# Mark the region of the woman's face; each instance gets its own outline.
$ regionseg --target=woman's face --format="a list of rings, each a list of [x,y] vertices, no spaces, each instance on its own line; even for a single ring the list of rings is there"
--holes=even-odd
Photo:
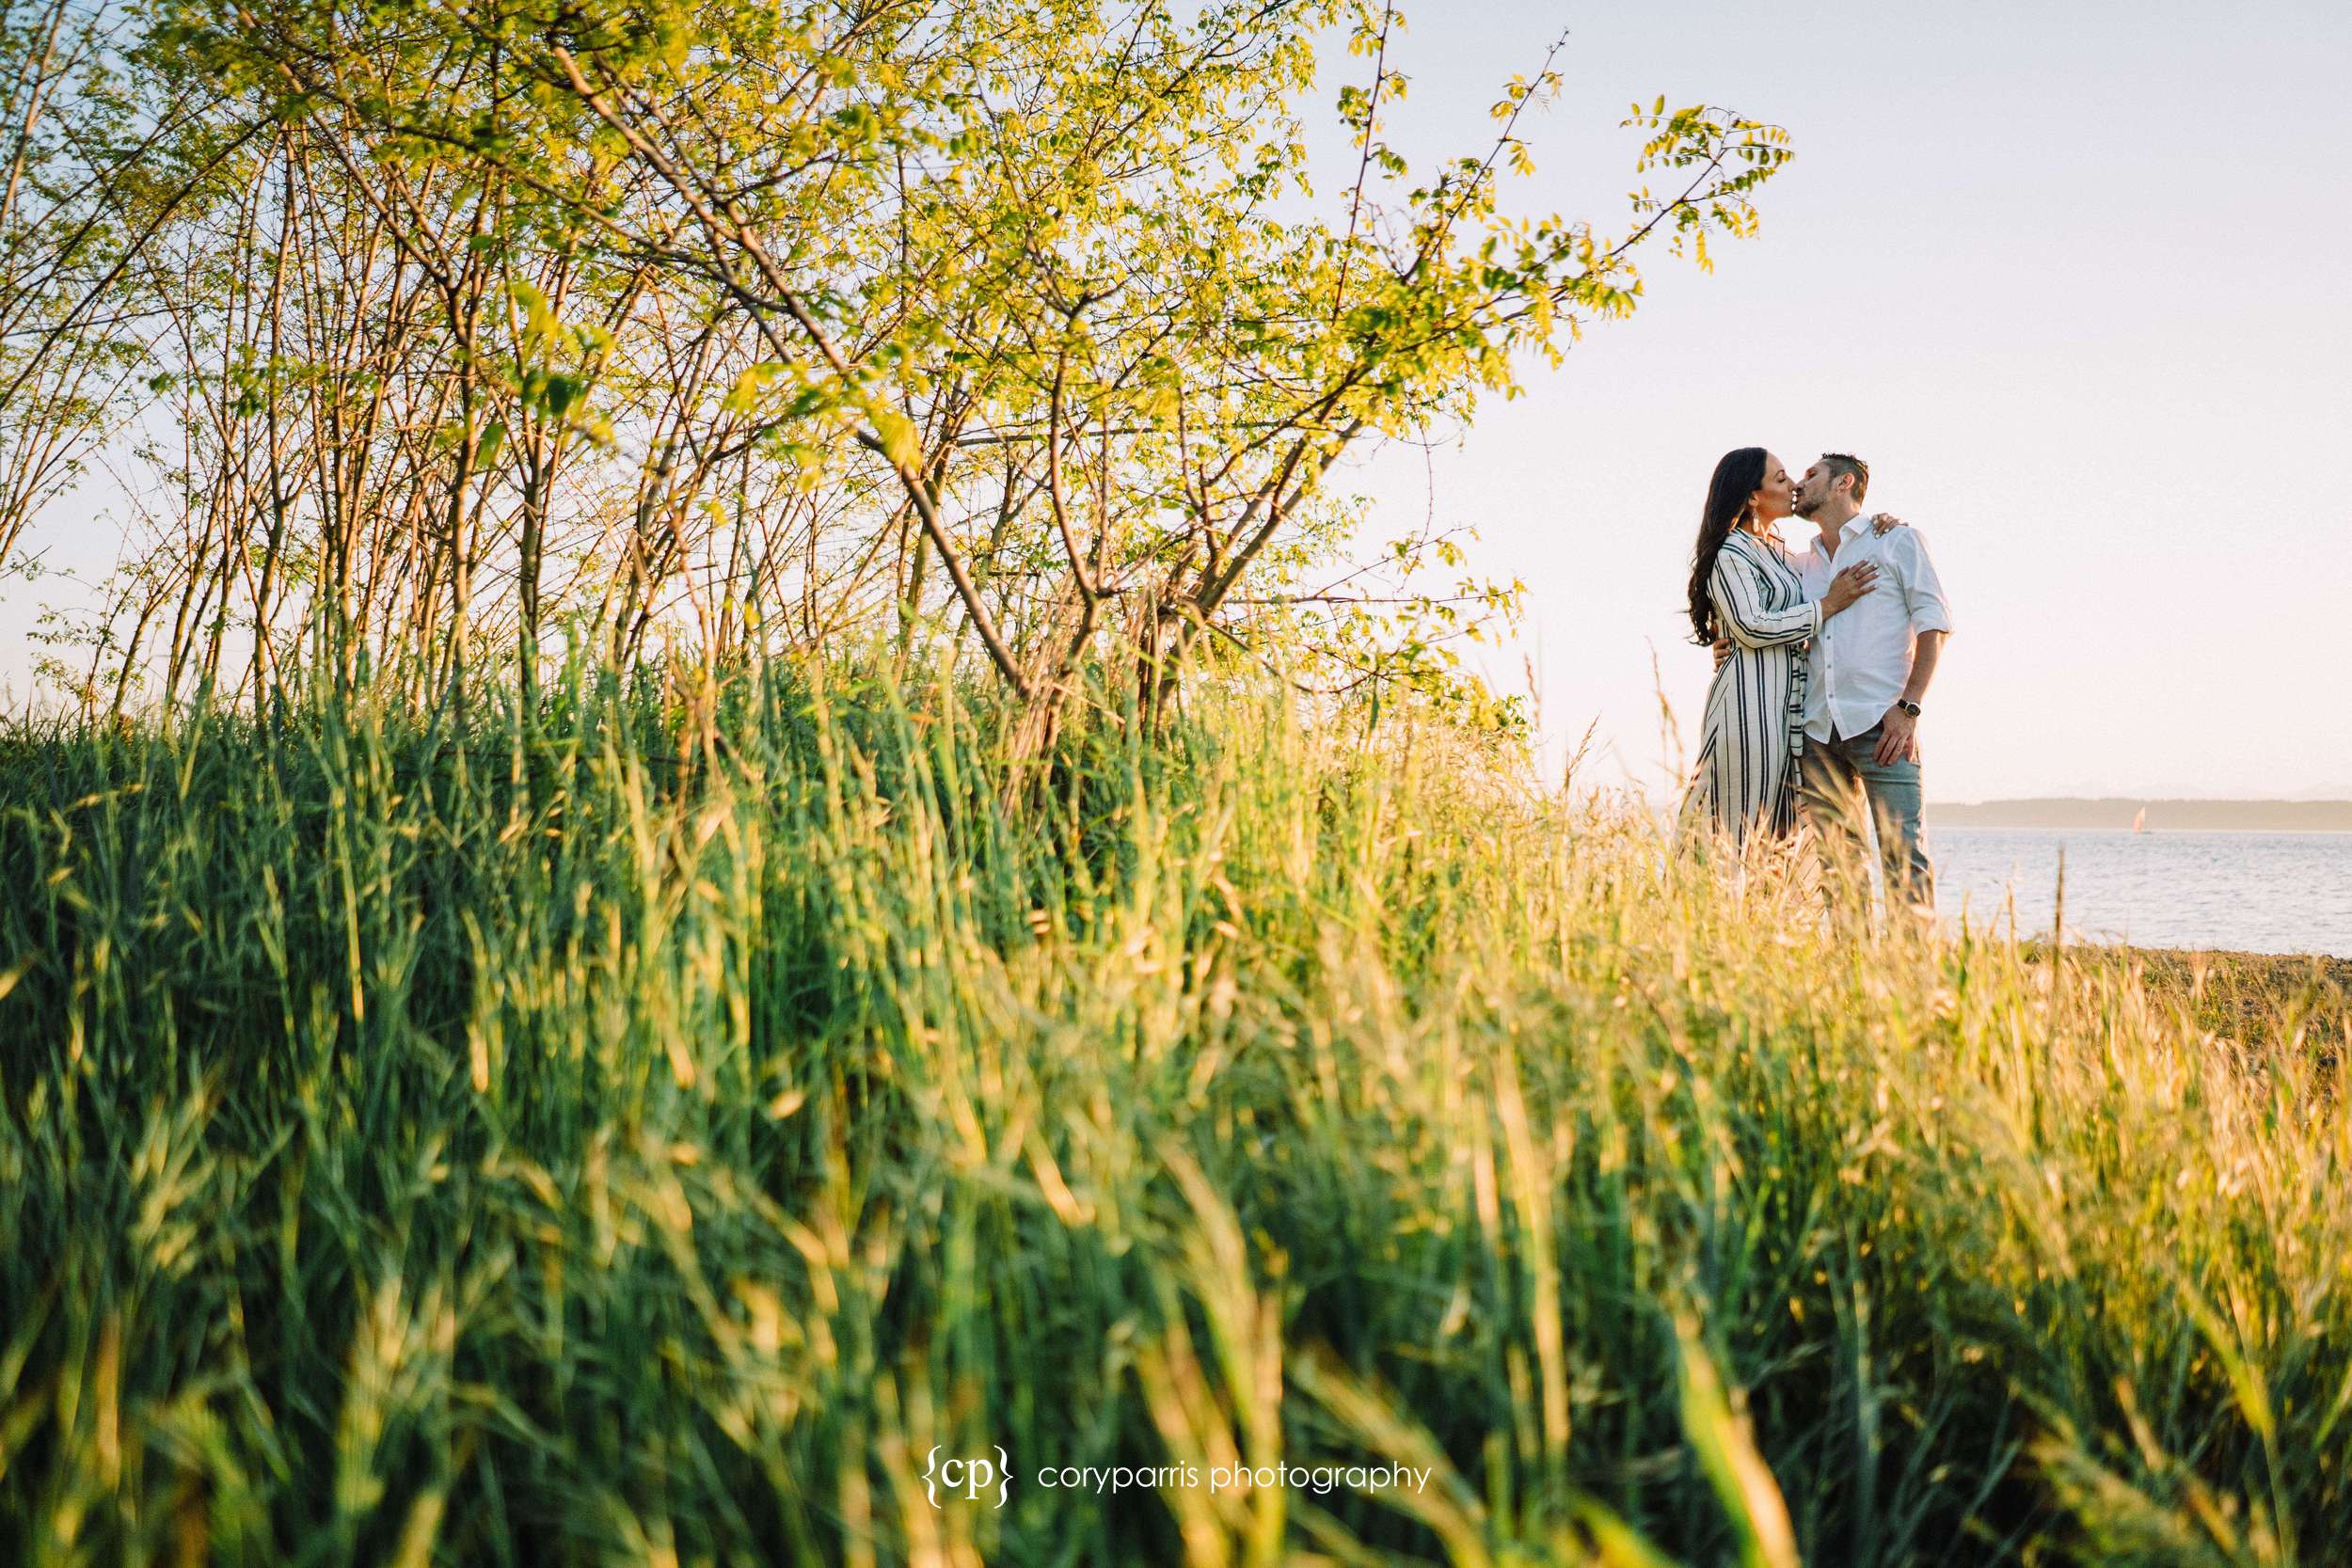
[[[1758,521],[1764,523],[1774,522],[1790,515],[1794,487],[1790,476],[1778,457],[1768,452],[1765,459],[1763,483],[1752,493],[1750,503]]]

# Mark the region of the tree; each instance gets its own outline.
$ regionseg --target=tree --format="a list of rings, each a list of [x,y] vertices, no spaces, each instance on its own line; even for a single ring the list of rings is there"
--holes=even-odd
[[[1709,107],[1636,111],[1669,194],[1637,197],[1623,231],[1503,215],[1501,182],[1529,166],[1522,118],[1555,85],[1548,60],[1502,93],[1493,143],[1418,180],[1383,138],[1382,114],[1405,90],[1390,58],[1395,8],[1355,0],[1111,7],[1087,0],[1003,8],[964,1],[382,0],[362,8],[277,0],[174,0],[157,35],[216,97],[221,123],[269,127],[257,178],[189,244],[219,262],[175,299],[191,382],[242,388],[229,414],[273,421],[265,483],[211,485],[202,534],[245,566],[193,567],[182,593],[223,608],[238,589],[257,682],[291,652],[280,627],[310,625],[346,675],[354,642],[415,653],[427,684],[465,676],[469,651],[494,627],[532,679],[548,615],[589,620],[619,660],[671,626],[705,658],[879,630],[961,637],[1027,705],[1041,744],[1090,673],[1127,679],[1153,705],[1201,657],[1261,647],[1298,606],[1347,596],[1303,575],[1332,557],[1349,518],[1326,478],[1351,445],[1465,415],[1533,355],[1555,357],[1584,322],[1632,310],[1640,246],[1751,231],[1753,190],[1788,156],[1784,133]],[[1319,44],[1341,37],[1370,67],[1337,104],[1359,152],[1353,184],[1327,198],[1309,187],[1302,117]],[[243,336],[206,349],[203,324],[232,314]],[[214,419],[216,455],[256,451]]]

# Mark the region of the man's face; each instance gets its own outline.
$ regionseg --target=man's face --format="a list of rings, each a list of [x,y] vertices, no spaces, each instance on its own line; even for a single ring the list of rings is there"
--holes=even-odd
[[[1806,470],[1795,488],[1791,509],[1797,516],[1809,519],[1815,517],[1833,491],[1836,477],[1824,463],[1818,461]]]

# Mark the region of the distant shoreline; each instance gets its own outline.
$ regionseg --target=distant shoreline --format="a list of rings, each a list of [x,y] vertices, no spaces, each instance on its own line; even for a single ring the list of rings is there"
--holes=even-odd
[[[2352,800],[2291,800],[2099,798],[2032,798],[1963,803],[1929,802],[1925,811],[1930,826],[2031,829],[2132,830],[2143,812],[2145,831],[2150,831],[2352,832]]]

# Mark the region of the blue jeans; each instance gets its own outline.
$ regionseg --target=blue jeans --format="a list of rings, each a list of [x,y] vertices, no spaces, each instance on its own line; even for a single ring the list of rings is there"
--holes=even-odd
[[[1865,846],[1864,809],[1875,826],[1889,907],[1899,901],[1931,909],[1933,902],[1933,870],[1922,842],[1922,788],[1919,764],[1909,759],[1883,765],[1874,759],[1883,726],[1875,724],[1858,736],[1841,736],[1834,730],[1826,745],[1807,736],[1800,765],[1799,810],[1829,847],[1850,851],[1858,865]]]

